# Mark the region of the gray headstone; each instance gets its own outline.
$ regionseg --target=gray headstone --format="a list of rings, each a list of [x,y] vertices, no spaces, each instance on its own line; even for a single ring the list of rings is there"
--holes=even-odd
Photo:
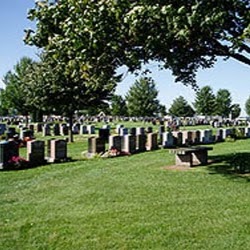
[[[32,140],[34,141],[28,141],[27,144],[27,159],[31,164],[36,165],[40,165],[45,163],[45,146],[44,141]]]

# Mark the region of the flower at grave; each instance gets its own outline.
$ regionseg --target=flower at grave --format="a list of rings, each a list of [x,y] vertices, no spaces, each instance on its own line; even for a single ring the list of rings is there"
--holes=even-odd
[[[28,166],[28,161],[25,159],[19,156],[12,156],[10,160],[8,162],[9,167],[11,168],[18,169],[20,168],[24,168]]]

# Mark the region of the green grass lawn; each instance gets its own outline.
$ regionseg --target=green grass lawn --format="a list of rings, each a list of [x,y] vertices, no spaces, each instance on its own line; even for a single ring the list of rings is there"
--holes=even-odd
[[[168,170],[163,167],[174,165],[174,156],[165,149],[117,158],[84,160],[81,156],[81,152],[86,150],[86,137],[77,137],[74,143],[68,145],[68,153],[75,161],[48,165],[26,170],[0,172],[0,249],[6,250],[53,249],[141,249],[234,249],[250,249],[250,188],[248,175],[237,175],[229,169],[228,159],[235,153],[244,152],[250,152],[250,140],[241,140],[213,145],[214,150],[209,152],[209,158],[214,163],[201,167],[196,167],[186,171],[174,170]]]

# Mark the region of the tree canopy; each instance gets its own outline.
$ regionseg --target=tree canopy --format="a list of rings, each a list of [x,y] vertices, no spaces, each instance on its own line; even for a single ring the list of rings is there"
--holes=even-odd
[[[27,84],[26,79],[27,74],[29,73],[32,67],[36,63],[32,59],[27,57],[23,57],[14,65],[13,70],[8,71],[3,78],[3,82],[5,85],[5,89],[2,90],[1,99],[1,106],[7,110],[9,114],[16,114],[29,115],[27,114],[34,111],[34,107],[31,103],[27,101],[27,98],[25,90],[25,85]]]
[[[146,0],[108,0],[102,1],[90,0],[86,1],[82,0],[37,0],[34,8],[29,11],[29,19],[37,21],[36,31],[27,30],[26,43],[45,49],[57,62],[64,65],[67,72],[73,76],[77,70],[83,80],[87,80],[91,78],[99,81],[113,77],[117,68],[126,64],[131,72],[140,69],[142,65],[152,60],[157,61],[162,68],[171,69],[177,81],[195,86],[196,82],[195,77],[199,68],[212,68],[218,57],[233,58],[250,66],[250,48],[247,41],[250,37],[250,0],[214,0],[210,1],[194,0],[165,1],[159,0],[152,1]]]

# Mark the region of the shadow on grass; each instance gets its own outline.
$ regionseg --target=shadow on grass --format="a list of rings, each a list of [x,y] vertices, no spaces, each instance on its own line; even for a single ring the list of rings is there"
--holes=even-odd
[[[28,161],[22,161],[12,162],[6,165],[5,165],[3,169],[1,169],[2,172],[7,171],[25,171],[30,169],[39,168],[40,168],[54,164],[66,164],[70,162],[76,162],[77,160],[70,158],[66,158],[61,160],[56,160],[53,162],[48,162],[45,160],[39,163],[34,163],[32,164]]]
[[[210,174],[220,174],[228,177],[235,178],[243,178],[247,180],[248,181],[250,181],[250,152],[238,152],[240,153],[226,154],[221,155],[209,156],[209,159],[210,163],[207,167],[210,172]]]

